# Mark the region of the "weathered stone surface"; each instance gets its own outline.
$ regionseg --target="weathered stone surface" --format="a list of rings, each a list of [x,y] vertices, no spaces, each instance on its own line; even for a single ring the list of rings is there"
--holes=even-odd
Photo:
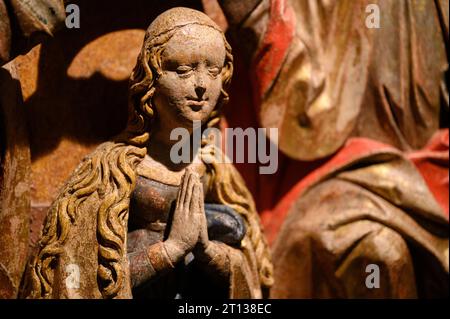
[[[30,179],[30,153],[23,106],[20,88],[17,78],[17,73],[13,63],[0,68],[0,235],[0,298],[16,298],[25,265],[28,251],[29,225],[30,193],[29,187]]]
[[[19,54],[24,53],[42,40],[51,36],[55,32],[62,27],[65,16],[64,4],[62,0],[0,0],[0,66],[11,60]]]

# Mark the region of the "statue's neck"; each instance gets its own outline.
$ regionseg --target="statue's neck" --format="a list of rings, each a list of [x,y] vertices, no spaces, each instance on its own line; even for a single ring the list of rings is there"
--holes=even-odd
[[[200,143],[193,143],[193,139],[194,135],[190,131],[189,139],[185,139],[184,144],[186,145],[181,149],[189,149],[189,163],[175,163],[171,158],[171,151],[173,147],[177,147],[178,150],[181,146],[182,141],[180,141],[180,137],[176,140],[171,140],[170,135],[173,129],[169,127],[155,127],[152,132],[149,142],[147,146],[147,151],[148,155],[168,168],[175,171],[181,170],[189,166],[192,162],[200,147]]]

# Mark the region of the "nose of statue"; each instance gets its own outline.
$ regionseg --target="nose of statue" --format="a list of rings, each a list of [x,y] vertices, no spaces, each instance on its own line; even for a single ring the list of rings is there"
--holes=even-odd
[[[206,89],[204,85],[198,85],[195,87],[195,91],[197,95],[197,97],[199,100],[203,99],[203,96],[206,90]]]

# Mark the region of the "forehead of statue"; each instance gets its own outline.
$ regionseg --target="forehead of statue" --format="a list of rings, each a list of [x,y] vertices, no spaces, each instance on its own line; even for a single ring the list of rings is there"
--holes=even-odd
[[[146,33],[148,38],[153,38],[158,36],[171,30],[192,24],[196,24],[208,26],[220,31],[220,29],[214,21],[202,12],[188,8],[181,7],[177,7],[166,11],[161,14],[152,22],[148,28]]]
[[[171,62],[179,64],[186,64],[205,61],[218,66],[223,66],[225,59],[226,52],[224,40],[222,33],[208,26],[195,24],[191,24],[178,29],[176,33],[172,36],[165,46],[162,57],[164,62]]]

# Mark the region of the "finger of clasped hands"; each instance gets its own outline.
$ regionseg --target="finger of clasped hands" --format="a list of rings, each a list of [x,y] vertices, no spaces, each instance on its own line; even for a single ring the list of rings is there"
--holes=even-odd
[[[205,217],[203,187],[199,175],[188,167],[183,177],[176,202],[176,205],[169,235],[166,241],[164,242],[166,250],[172,262],[177,262],[186,256],[187,254],[195,249],[194,254],[202,254],[207,248],[210,243],[208,237],[206,215]]]

